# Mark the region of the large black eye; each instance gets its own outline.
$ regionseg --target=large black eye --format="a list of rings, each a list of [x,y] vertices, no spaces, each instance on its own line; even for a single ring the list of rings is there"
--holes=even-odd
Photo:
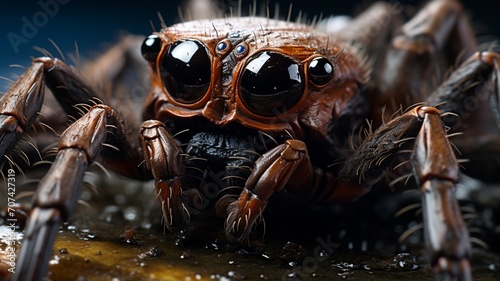
[[[277,116],[287,111],[297,103],[301,96],[303,91],[303,87],[301,75],[298,64],[291,59],[278,53],[270,52],[265,51],[251,58],[243,71],[241,78],[241,98],[246,107],[250,109],[253,113],[265,116]]]
[[[176,100],[183,103],[192,103],[197,101],[203,97],[209,87],[211,78],[211,61],[206,47],[200,42],[192,40],[176,41],[170,45],[167,52],[161,62],[160,69],[162,78],[165,86],[170,95]]]
[[[327,59],[323,57],[317,57],[312,60],[309,64],[308,70],[309,76],[310,81],[317,86],[322,86],[329,82],[333,76],[334,69],[332,63]]]
[[[141,51],[142,55],[147,61],[154,62],[156,59],[161,50],[163,44],[161,39],[156,35],[149,35],[144,41],[141,47]]]

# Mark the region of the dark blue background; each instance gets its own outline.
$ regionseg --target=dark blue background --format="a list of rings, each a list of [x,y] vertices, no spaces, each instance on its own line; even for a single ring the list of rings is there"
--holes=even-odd
[[[168,25],[178,22],[178,7],[182,1],[178,0],[159,1],[147,0],[125,2],[112,2],[101,3],[97,1],[71,0],[63,0],[69,3],[58,5],[58,12],[52,16],[48,15],[46,24],[39,27],[32,38],[26,38],[28,42],[19,44],[17,52],[8,38],[8,33],[13,33],[23,37],[23,16],[33,24],[33,17],[43,11],[37,1],[11,1],[2,3],[0,7],[0,76],[12,77],[11,73],[21,73],[18,69],[7,68],[12,64],[29,65],[31,58],[41,54],[32,48],[36,46],[46,48],[52,52],[57,53],[48,40],[50,37],[66,53],[74,51],[74,42],[77,42],[82,56],[87,56],[94,51],[104,50],[106,43],[115,42],[119,35],[125,32],[148,35],[152,30],[150,20],[159,26],[157,12],[161,13]],[[325,17],[332,14],[350,14],[355,7],[359,7],[358,1],[330,1],[320,0],[298,1],[287,0],[280,1],[283,13],[290,2],[294,3],[295,17],[300,9],[307,13],[309,18],[322,12]],[[497,18],[497,4],[494,0],[468,1],[463,3],[471,12],[475,25],[480,33],[498,35],[500,31],[500,22]],[[7,83],[0,80],[0,91],[5,91]],[[405,0],[401,3],[419,3],[420,1]],[[245,1],[244,8],[254,1]],[[44,3],[57,0],[39,0]],[[274,7],[274,0],[269,6]],[[364,4],[371,1],[360,1]],[[229,2],[235,3],[238,1],[234,0]]]

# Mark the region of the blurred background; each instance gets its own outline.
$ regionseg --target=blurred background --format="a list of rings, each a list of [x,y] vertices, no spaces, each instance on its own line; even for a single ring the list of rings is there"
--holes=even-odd
[[[32,57],[40,56],[40,52],[33,50],[34,46],[45,48],[55,54],[55,50],[49,41],[51,39],[66,53],[74,52],[77,41],[81,56],[88,57],[95,53],[103,50],[123,34],[129,33],[149,35],[152,29],[151,22],[158,28],[159,24],[157,13],[161,13],[167,24],[173,24],[179,21],[178,10],[183,4],[181,0],[147,0],[120,2],[116,1],[54,0],[24,1],[4,1],[0,10],[0,76],[10,77],[12,73],[20,73],[19,69],[8,68],[11,64],[29,65]],[[354,1],[338,1],[310,0],[306,1],[292,0],[284,0],[278,1],[268,0],[269,6],[274,10],[275,2],[279,2],[281,14],[286,15],[290,3],[293,3],[293,9],[292,18],[296,17],[301,9],[309,18],[321,14],[325,17],[333,14],[338,15],[356,13],[374,1],[370,0]],[[500,22],[494,8],[496,4],[495,0],[483,0],[479,1],[463,0],[464,5],[472,17],[474,28],[480,36],[496,36],[500,38]],[[424,1],[401,0],[391,2],[399,2],[405,5],[413,5],[417,7]],[[222,6],[237,6],[237,0],[220,1]],[[244,0],[242,5],[245,12],[253,1]],[[6,81],[0,81],[0,91],[6,91]]]

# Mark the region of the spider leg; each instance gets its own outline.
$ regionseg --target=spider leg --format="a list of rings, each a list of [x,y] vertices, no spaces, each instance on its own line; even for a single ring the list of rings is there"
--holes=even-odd
[[[19,254],[17,268],[12,280],[40,280],[45,277],[48,267],[48,262],[52,247],[60,224],[72,214],[80,194],[84,173],[97,155],[106,139],[110,124],[118,132],[120,127],[118,118],[112,109],[104,105],[96,105],[89,110],[89,112],[72,124],[60,137],[57,156],[48,172],[39,183],[33,202],[33,206]]]
[[[471,56],[468,60],[452,73],[448,79],[427,99],[426,104],[439,107],[442,112],[451,112],[451,114],[442,118],[451,133],[458,132],[462,134],[454,139],[454,144],[458,147],[462,158],[468,159],[468,162],[462,164],[466,174],[475,178],[487,181],[499,182],[496,172],[500,166],[500,154],[497,149],[500,139],[498,132],[500,121],[500,101],[499,97],[500,89],[500,55],[492,52],[479,52]]]
[[[256,162],[253,170],[246,182],[245,186],[238,199],[227,206],[227,218],[225,223],[226,233],[229,239],[240,242],[244,241],[248,236],[254,223],[260,216],[264,210],[271,195],[276,192],[282,189],[287,183],[291,183],[290,188],[310,185],[312,178],[312,166],[308,154],[306,145],[302,141],[294,140],[288,140],[286,143],[279,145],[261,156]],[[226,207],[219,205],[217,208]]]
[[[27,131],[38,115],[44,98],[44,88],[46,84],[67,114],[77,118],[91,108],[86,115],[71,125],[61,136],[59,143],[59,150],[49,171],[40,183],[34,198],[33,207],[18,260],[18,269],[13,280],[39,280],[43,278],[47,270],[49,256],[59,225],[71,215],[79,194],[83,174],[99,152],[107,167],[130,177],[143,176],[142,170],[137,169],[139,150],[131,145],[121,119],[109,107],[102,105],[90,106],[100,103],[100,99],[82,78],[69,66],[57,59],[43,57],[34,59],[32,64],[0,101],[0,119],[2,144],[0,145],[2,160],[13,150],[23,133]],[[112,149],[100,149],[105,140],[120,151],[116,152]],[[58,116],[64,120],[66,116]]]
[[[384,108],[386,116],[390,116],[402,106],[403,108],[425,99],[440,82],[440,78],[451,67],[462,63],[478,49],[476,40],[468,19],[459,1],[443,0],[428,2],[415,16],[401,27],[389,45],[385,54],[385,61],[379,65],[374,65],[373,69],[375,88],[371,94],[372,118],[378,124]]]
[[[452,112],[460,116],[462,123],[469,123],[467,130],[481,128],[483,124],[487,126],[486,130],[494,127],[494,132],[497,132],[497,126],[492,126],[488,123],[483,122],[487,120],[496,120],[497,124],[500,124],[500,55],[493,52],[477,52],[471,56],[458,68],[450,75],[450,77],[427,98],[426,104],[431,105],[439,105],[440,110],[444,112]],[[464,126],[464,124],[453,124],[454,130]],[[490,107],[491,111],[480,110],[482,106]],[[480,118],[483,123],[474,118]],[[469,105],[472,101],[473,105]]]
[[[163,216],[166,222],[166,226],[169,230],[174,231],[178,230],[183,226],[189,223],[190,215],[182,189],[182,172],[183,166],[182,150],[167,130],[162,122],[154,120],[150,120],[144,122],[141,128],[139,140],[140,139],[141,144],[146,166],[152,173],[155,180],[155,187],[162,206]]]
[[[337,28],[335,22],[330,26],[326,20],[326,24],[321,25],[319,29],[323,29],[327,32],[331,32],[336,39],[350,43],[355,48],[359,48],[363,55],[370,59],[370,65],[373,70],[372,75],[377,75],[378,71],[374,71],[381,68],[384,62],[384,58],[387,51],[387,46],[403,24],[402,7],[403,6],[380,1],[375,3],[356,17],[348,22],[344,27],[339,30],[330,31],[328,27]]]
[[[444,126],[440,118],[440,114],[434,107],[421,107],[417,113],[419,117],[424,120],[415,144],[415,148],[412,158],[413,165],[417,180],[421,189],[423,214],[425,226],[425,232],[428,250],[435,275],[438,280],[472,280],[470,264],[472,253],[468,230],[463,220],[458,202],[455,196],[455,186],[459,176],[459,167],[451,146],[447,138]]]
[[[86,104],[87,105],[92,105],[96,103],[100,103],[100,100],[91,87],[70,67],[62,61],[58,59],[54,59],[46,57],[43,57],[34,59],[34,62],[41,62],[44,66],[44,80],[56,99],[64,110],[67,115],[77,118],[82,115],[82,109],[78,105]]]
[[[112,107],[115,111],[126,113],[120,115],[127,122],[127,127],[134,131],[130,140],[131,143],[137,143],[137,133],[143,120],[142,111],[137,108],[137,104],[143,104],[149,93],[150,85],[150,80],[149,75],[145,75],[149,70],[149,66],[140,53],[141,45],[144,39],[143,36],[128,35],[122,38],[118,43],[114,45],[97,58],[84,64],[80,71],[82,75],[95,89],[99,93],[103,103]]]
[[[0,145],[0,164],[2,163],[19,141],[23,133],[27,132],[40,112],[44,98],[44,86],[48,87],[66,115],[76,119],[84,114],[92,105],[102,103],[103,97],[99,96],[84,78],[71,67],[59,59],[46,57],[41,57],[33,60],[32,64],[0,100],[0,137],[2,141]],[[124,138],[110,138],[110,144],[119,149],[118,153],[111,149],[103,150],[103,158],[108,167],[118,173],[131,177],[144,179],[149,177],[149,173],[143,169],[137,169],[140,159],[141,152],[135,142],[135,134],[131,133],[137,130],[135,123],[140,116],[131,108],[126,108],[125,103],[122,99],[127,97],[121,97],[118,102],[110,103],[125,111],[133,111],[134,114],[126,114],[127,133]],[[137,82],[137,79],[126,79],[132,77],[117,69],[110,70],[110,65],[117,60],[112,58],[107,54],[101,57],[102,62],[86,68],[86,72],[95,74],[99,71],[102,75],[100,83],[105,83],[104,79],[115,88],[115,95],[123,95],[123,89],[130,85],[124,85],[123,80],[133,80]],[[118,50],[112,49],[120,54],[128,53],[132,47],[137,47],[138,38],[127,37],[122,43],[117,46]],[[118,68],[123,68],[135,63],[138,59],[129,59],[121,63]],[[57,126],[66,125],[60,121],[66,119],[61,116],[56,116],[57,120],[48,120]],[[142,70],[143,64],[131,67],[136,70]],[[146,94],[148,88],[139,88]]]
[[[76,117],[81,115],[81,108],[74,105],[85,104],[91,104],[91,99],[95,96],[93,92],[79,76],[60,60],[44,57],[33,60],[32,64],[0,100],[0,118],[1,130],[0,130],[2,141],[0,147],[1,164],[5,159],[5,156],[9,155],[20,139],[23,134],[28,130],[38,116],[38,113],[41,109],[44,98],[45,90],[45,84],[49,87],[67,114]]]
[[[374,185],[390,172],[390,168],[405,160],[399,151],[412,150],[413,171],[422,192],[422,196],[425,230],[431,263],[439,280],[450,276],[462,280],[471,280],[470,264],[471,252],[468,230],[463,221],[455,195],[455,186],[459,178],[458,164],[447,136],[449,132],[444,125],[448,123],[438,110],[430,105],[439,106],[443,111],[458,112],[458,117],[464,116],[464,104],[471,96],[495,102],[498,95],[498,53],[485,52],[474,55],[453,72],[450,76],[428,99],[425,107],[418,106],[382,125],[360,145],[348,159],[339,174],[339,179],[369,187]],[[489,110],[474,109],[482,114],[480,119],[467,120],[467,124],[473,124],[471,139],[479,133],[490,130],[498,136],[498,129],[492,125],[494,119]],[[493,113],[498,104],[492,104]]]
[[[26,71],[23,75],[9,90],[0,100],[0,166],[4,161],[6,155],[9,155],[20,139],[22,135],[31,125],[37,116],[41,108],[44,97],[44,88],[43,72],[44,68],[43,63],[35,62]]]
[[[278,145],[257,159],[250,175],[247,180],[244,188],[237,200],[230,201],[228,197],[222,197],[217,204],[218,213],[228,213],[225,225],[226,236],[233,241],[243,242],[248,236],[255,222],[263,213],[272,194],[281,190],[285,187],[299,197],[320,202],[345,202],[361,196],[369,190],[363,186],[336,179],[331,170],[312,166],[307,148],[304,142],[297,140],[287,140],[284,144]]]
[[[450,276],[459,280],[471,280],[470,262],[471,256],[471,248],[468,231],[461,214],[455,194],[455,186],[459,176],[459,167],[447,136],[444,124],[441,120],[441,112],[434,107],[418,106],[380,126],[372,135],[368,137],[347,161],[339,173],[339,180],[358,184],[368,189],[380,181],[391,172],[393,168],[406,159],[399,151],[413,150],[411,156],[413,167],[413,172],[421,191],[423,205],[424,221],[428,252],[438,280],[450,280],[443,276]]]

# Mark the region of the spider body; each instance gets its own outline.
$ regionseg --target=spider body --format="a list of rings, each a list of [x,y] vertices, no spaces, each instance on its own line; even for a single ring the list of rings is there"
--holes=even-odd
[[[237,178],[247,179],[252,166],[258,157],[288,140],[307,141],[309,147],[327,147],[334,148],[327,151],[320,149],[309,149],[309,157],[324,171],[339,153],[347,148],[335,143],[342,133],[337,128],[354,127],[367,108],[362,106],[361,88],[367,75],[360,57],[346,50],[340,55],[341,47],[328,43],[325,35],[317,35],[307,26],[255,17],[236,19],[230,22],[223,20],[197,21],[171,27],[148,38],[143,46],[144,57],[149,58],[152,69],[152,93],[146,103],[146,117],[160,121],[159,126],[165,124],[172,135],[189,128],[188,132],[179,135],[176,140],[186,144],[188,166],[194,165],[198,170],[205,171],[208,167],[214,174],[225,173],[228,182],[219,188],[244,186],[244,182],[238,182]],[[313,191],[308,196],[327,202],[335,199],[320,194],[325,190],[319,188],[316,195]],[[300,181],[311,182],[313,170],[309,166],[300,177]],[[354,125],[336,123],[343,114]],[[268,27],[259,34],[252,29],[255,25]],[[154,127],[154,122],[145,124],[143,133]],[[156,45],[166,45],[169,49],[162,49],[158,53]],[[197,165],[188,159],[203,159]],[[167,228],[175,224],[175,218],[171,218]],[[143,145],[147,152],[149,143],[145,141]],[[177,71],[176,75],[169,74],[169,67],[172,72]],[[235,239],[246,238],[247,234]],[[190,216],[185,212],[184,218]]]
[[[20,255],[19,274],[15,275],[15,280],[40,279],[45,275],[49,251],[42,251],[40,245],[52,245],[59,224],[71,215],[87,167],[99,156],[106,167],[129,177],[153,179],[167,229],[174,231],[183,229],[197,212],[200,195],[211,181],[217,182],[217,197],[214,204],[217,214],[225,218],[225,233],[235,243],[245,242],[274,192],[286,189],[304,199],[327,204],[355,200],[385,179],[396,168],[408,163],[421,191],[429,256],[437,279],[455,278],[469,281],[471,250],[468,232],[460,213],[454,191],[460,176],[458,162],[449,140],[442,112],[452,112],[461,108],[466,97],[497,83],[499,56],[492,52],[479,52],[459,2],[443,0],[432,1],[407,23],[402,25],[398,9],[389,4],[377,4],[342,29],[327,34],[314,26],[256,17],[193,21],[163,28],[140,43],[134,39],[124,41],[89,71],[96,77],[110,82],[119,90],[130,83],[121,72],[106,71],[115,61],[109,59],[118,54],[127,55],[131,49],[140,47],[144,60],[136,68],[142,70],[149,68],[151,86],[142,115],[144,121],[140,127],[131,119],[137,114],[115,109],[119,101],[107,101],[63,62],[50,58],[37,58],[1,100],[2,153],[7,156],[40,112],[45,82],[68,115],[79,116],[77,104],[88,104],[86,112],[60,135],[56,159],[38,187]],[[468,57],[439,87],[427,92],[435,60],[449,67],[450,61],[463,56]],[[392,103],[408,106],[419,103],[389,120],[375,121],[373,133],[357,134],[365,118],[379,118],[385,106],[389,113],[397,112]],[[493,113],[498,112],[498,87],[494,85],[489,102]],[[374,21],[386,25],[374,34],[367,32]],[[493,115],[483,122],[494,123]],[[105,142],[115,150],[103,149]]]

